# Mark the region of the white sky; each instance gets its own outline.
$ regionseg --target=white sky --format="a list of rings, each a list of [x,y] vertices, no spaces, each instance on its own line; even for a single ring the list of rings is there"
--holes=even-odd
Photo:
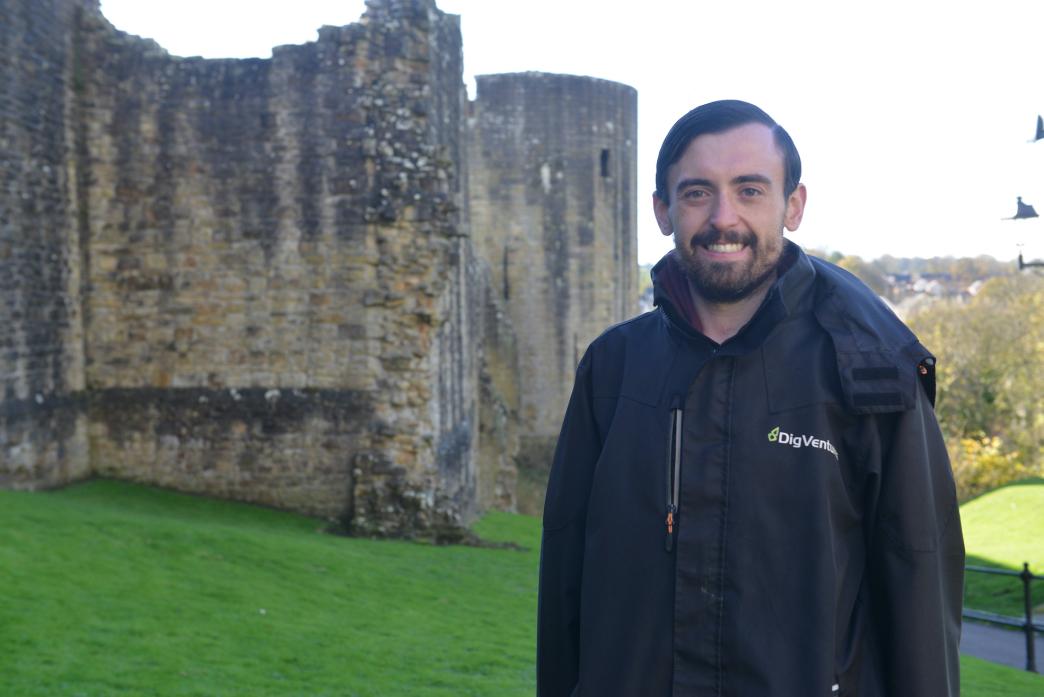
[[[1044,141],[1031,145],[1037,113],[1044,113],[1044,3],[998,0],[989,3],[879,0],[874,2],[748,0],[744,3],[650,0],[639,3],[608,0],[438,0],[439,9],[462,16],[466,83],[474,96],[472,75],[530,70],[590,75],[637,87],[639,103],[639,262],[653,262],[671,246],[655,226],[649,201],[657,150],[670,125],[693,106],[716,99],[737,98],[757,103],[789,130],[801,152],[809,201],[801,228],[789,236],[802,245],[864,256],[964,256],[984,254],[1011,260],[1024,242],[1026,258],[1044,258],[1044,219],[1000,221],[1014,214],[1017,194],[1044,214]],[[352,24],[364,10],[362,0],[296,0],[284,3],[256,0],[101,0],[102,11],[118,29],[154,39],[176,56],[269,57],[271,46],[314,41],[318,26]]]

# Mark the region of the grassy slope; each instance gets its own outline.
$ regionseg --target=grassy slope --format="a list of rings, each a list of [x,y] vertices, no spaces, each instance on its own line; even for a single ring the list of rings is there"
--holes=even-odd
[[[491,695],[532,694],[537,530],[504,516],[490,518],[479,530],[512,538],[530,547],[529,552],[345,539],[317,533],[317,521],[247,506],[220,503],[110,482],[95,482],[50,494],[0,492],[0,574],[5,575],[0,613],[0,672],[5,694],[20,695]]]
[[[1031,570],[1037,575],[1044,575],[1044,480],[1037,479],[1002,487],[968,502],[962,506],[961,515],[969,564],[989,566],[1021,571],[1023,562],[1029,562]],[[1022,585],[1020,579],[969,572],[966,577],[966,606],[1017,616],[1023,615]],[[1044,581],[1036,581],[1033,585],[1034,607],[1044,606]]]
[[[1040,697],[1044,692],[1044,676],[1014,669],[967,656],[961,656],[961,696],[966,697]]]
[[[247,506],[210,501],[113,482],[94,482],[50,494],[0,492],[0,689],[4,695],[400,695],[532,695],[534,690],[533,657],[538,521],[520,516],[492,515],[476,526],[484,538],[518,542],[529,551],[448,547],[340,538],[319,534],[315,520]],[[1041,694],[1042,678],[963,658],[965,697],[1027,697]]]

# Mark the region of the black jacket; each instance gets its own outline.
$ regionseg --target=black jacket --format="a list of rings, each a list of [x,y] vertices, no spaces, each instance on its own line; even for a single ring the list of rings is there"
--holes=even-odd
[[[934,413],[934,359],[875,295],[848,273],[787,245],[788,266],[748,325],[720,347],[691,328],[657,286],[658,309],[609,329],[590,346],[580,363],[554,460],[546,497],[540,573],[537,674],[539,695],[795,697],[928,697],[958,695],[958,658],[964,553],[954,482]],[[654,284],[668,262],[667,257],[653,270]]]

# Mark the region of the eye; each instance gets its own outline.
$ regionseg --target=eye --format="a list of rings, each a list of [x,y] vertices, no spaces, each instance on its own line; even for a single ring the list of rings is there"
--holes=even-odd
[[[753,187],[745,187],[740,190],[740,192],[743,196],[750,197],[754,197],[759,196],[763,193],[760,189]]]
[[[688,199],[694,199],[701,198],[705,197],[709,195],[705,190],[699,189],[688,189],[682,193],[682,197]]]

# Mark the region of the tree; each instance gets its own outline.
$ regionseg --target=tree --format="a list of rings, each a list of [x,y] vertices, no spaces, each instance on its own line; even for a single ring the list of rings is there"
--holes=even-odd
[[[854,274],[870,287],[877,295],[891,298],[891,287],[889,281],[875,263],[866,261],[857,256],[844,256],[837,262],[839,266]]]
[[[979,293],[967,303],[940,302],[910,318],[910,324],[924,344],[938,356],[936,411],[948,443],[963,495],[973,495],[987,485],[996,485],[1002,479],[1041,473],[1044,460],[1044,410],[1040,404],[1044,389],[1044,277],[1030,273],[994,278],[985,283]]]

